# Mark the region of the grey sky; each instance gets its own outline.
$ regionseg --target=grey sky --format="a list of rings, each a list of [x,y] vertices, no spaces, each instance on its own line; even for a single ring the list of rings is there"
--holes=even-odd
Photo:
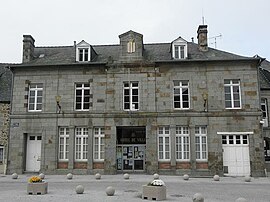
[[[208,26],[208,36],[213,37],[222,34],[222,37],[216,39],[218,49],[245,56],[253,56],[257,54],[270,60],[270,41],[269,37],[270,29],[270,0],[234,0],[0,0],[0,23],[1,27],[0,48],[0,62],[19,63],[22,59],[22,34],[31,34],[36,40],[35,46],[50,46],[73,45],[73,40],[78,42],[83,39],[92,45],[105,44],[118,44],[119,40],[118,35],[130,30],[143,34],[145,43],[170,42],[180,36],[190,42],[192,36],[197,43],[196,32],[199,24],[202,24],[202,16],[204,16],[205,22]],[[209,39],[209,46],[214,47],[214,39]]]

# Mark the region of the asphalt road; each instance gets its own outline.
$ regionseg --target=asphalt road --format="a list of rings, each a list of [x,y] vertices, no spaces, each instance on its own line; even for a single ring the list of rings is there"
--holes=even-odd
[[[153,180],[153,175],[144,175],[130,174],[130,178],[126,181],[122,174],[117,175],[102,175],[101,180],[96,180],[94,175],[74,175],[72,180],[68,180],[65,175],[46,175],[45,178],[49,185],[48,190],[48,194],[42,195],[28,195],[26,190],[27,186],[27,181],[30,175],[19,175],[18,179],[14,179],[9,175],[0,175],[0,202],[19,202],[30,201],[49,202],[47,201],[70,202],[76,201],[83,202],[96,202],[125,201],[129,202],[146,201],[141,198],[142,194],[142,186]],[[219,181],[215,181],[211,178],[191,178],[187,181],[183,180],[182,176],[169,176],[161,175],[160,178],[165,182],[167,189],[167,197],[166,201],[171,201],[192,202],[192,198],[195,193],[201,193],[204,197],[204,202],[234,202],[237,198],[242,197],[246,198],[250,202],[270,202],[270,178],[252,178],[252,182],[245,182],[243,178],[221,177]],[[115,192],[114,196],[107,196],[105,190],[108,186],[112,186],[115,188]],[[84,185],[84,194],[76,194],[75,189],[77,185]]]

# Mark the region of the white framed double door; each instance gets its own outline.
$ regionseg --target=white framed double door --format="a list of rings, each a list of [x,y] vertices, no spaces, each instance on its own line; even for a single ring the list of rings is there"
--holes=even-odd
[[[39,135],[28,134],[27,136],[26,159],[26,171],[31,172],[37,172],[40,170],[41,156],[41,145],[42,137],[39,133]]]
[[[222,135],[223,160],[224,171],[224,175],[231,176],[249,176],[250,174],[250,161],[249,146],[248,135],[240,135],[242,134],[233,135],[229,134],[231,135]]]

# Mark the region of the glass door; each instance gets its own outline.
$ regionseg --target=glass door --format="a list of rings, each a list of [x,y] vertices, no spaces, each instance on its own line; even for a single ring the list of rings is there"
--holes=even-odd
[[[127,146],[118,146],[117,149],[117,170],[130,171],[140,171],[144,170],[145,158],[145,146],[143,145],[131,145]]]
[[[144,160],[145,146],[134,146],[134,170],[144,170]]]

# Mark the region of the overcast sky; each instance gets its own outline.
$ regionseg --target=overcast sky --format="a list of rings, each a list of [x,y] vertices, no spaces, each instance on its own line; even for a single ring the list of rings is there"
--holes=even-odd
[[[270,60],[270,0],[0,0],[0,63],[20,63],[22,60],[22,46],[23,34],[30,34],[34,37],[36,46],[60,46],[73,45],[73,41],[79,42],[83,39],[92,45],[115,44],[119,43],[119,35],[127,31],[132,30],[143,34],[144,39],[144,43],[171,42],[175,39],[180,36],[190,42],[193,36],[197,44],[197,31],[198,25],[203,23],[202,19],[204,15],[204,23],[208,25],[209,46],[215,47],[214,38],[216,36],[222,35],[222,37],[216,37],[216,43],[217,49],[245,56],[253,56],[257,54]]]

